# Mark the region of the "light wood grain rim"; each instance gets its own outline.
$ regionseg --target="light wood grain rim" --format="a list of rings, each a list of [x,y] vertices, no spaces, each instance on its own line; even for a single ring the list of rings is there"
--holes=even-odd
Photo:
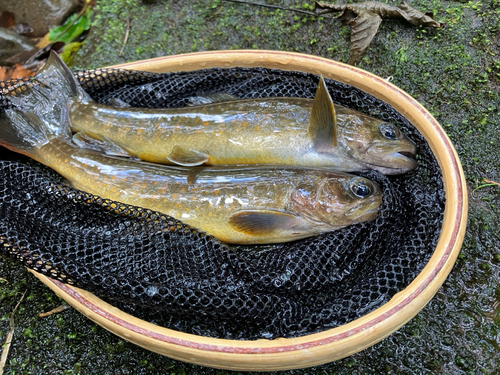
[[[467,217],[467,194],[464,175],[458,156],[445,132],[428,111],[409,95],[383,79],[360,69],[334,61],[319,57],[288,52],[252,50],[203,52],[164,57],[118,65],[112,67],[158,72],[190,71],[218,67],[263,67],[312,73],[352,85],[390,104],[416,126],[428,142],[442,169],[446,196],[446,202],[442,231],[436,248],[428,264],[411,284],[378,309],[348,324],[318,333],[289,339],[236,341],[210,338],[188,334],[157,326],[131,316],[111,306],[88,292],[66,285],[34,272],[37,277],[75,308],[100,325],[121,337],[147,349],[175,359],[211,367],[236,370],[268,371],[301,368],[325,363],[345,357],[372,345],[388,336],[416,315],[435,294],[451,270],[460,250],[464,235]]]

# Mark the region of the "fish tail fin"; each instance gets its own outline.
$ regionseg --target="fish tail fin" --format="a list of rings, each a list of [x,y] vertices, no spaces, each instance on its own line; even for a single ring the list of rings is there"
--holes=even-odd
[[[0,114],[0,145],[13,151],[19,153],[32,157],[36,149],[41,147],[50,141],[51,136],[48,130],[38,118],[29,113],[25,113],[21,112],[16,109],[10,108]]]
[[[36,80],[47,86],[53,87],[53,89],[66,98],[74,98],[91,100],[87,93],[83,90],[73,73],[57,54],[52,49],[46,63],[36,76]]]
[[[71,71],[53,50],[50,55],[45,65],[32,81],[24,85],[26,89],[19,93],[14,92],[3,96],[9,103],[8,108],[0,112],[0,145],[15,151],[31,156],[33,150],[40,147],[54,138],[59,137],[69,139],[71,135],[68,113],[68,102],[84,99],[92,100],[81,87]]]

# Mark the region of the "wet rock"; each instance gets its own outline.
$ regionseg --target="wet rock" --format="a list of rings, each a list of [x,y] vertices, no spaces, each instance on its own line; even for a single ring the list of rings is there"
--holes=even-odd
[[[15,14],[15,19],[16,23],[28,23],[33,29],[33,37],[40,37],[46,34],[51,27],[57,26],[64,22],[67,17],[73,13],[78,12],[82,6],[80,0],[46,0],[42,1],[36,0],[25,0],[21,1],[5,0],[0,0],[0,13],[6,10]]]
[[[14,31],[3,28],[0,27],[0,66],[6,65],[4,61],[10,57],[18,53],[25,51],[31,51],[34,47],[34,42],[28,38],[21,36]]]

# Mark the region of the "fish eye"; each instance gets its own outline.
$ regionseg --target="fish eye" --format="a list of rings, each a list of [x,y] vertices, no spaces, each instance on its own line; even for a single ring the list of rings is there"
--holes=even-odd
[[[356,178],[351,181],[350,188],[353,194],[360,198],[364,198],[367,197],[372,194],[372,190],[370,184],[369,186],[369,182],[364,180],[360,178]]]
[[[393,140],[399,137],[399,129],[397,128],[393,125],[389,123],[382,123],[379,128],[380,132],[385,138],[389,140]]]

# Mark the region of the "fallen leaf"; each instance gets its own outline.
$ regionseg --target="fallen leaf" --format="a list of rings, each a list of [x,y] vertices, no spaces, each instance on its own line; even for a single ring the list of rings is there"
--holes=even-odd
[[[65,45],[62,50],[62,52],[60,55],[61,59],[69,66],[73,57],[76,53],[83,43],[79,42],[74,42]]]
[[[396,6],[392,6],[387,4],[376,2],[366,2],[350,4],[332,4],[320,2],[316,2],[314,11],[318,15],[335,12],[341,12],[338,17],[344,25],[351,25],[352,29],[351,38],[351,46],[349,64],[356,65],[360,62],[370,43],[377,32],[380,25],[383,19],[403,19],[417,26],[436,27],[442,27],[443,25],[433,19],[431,14],[425,14],[412,7],[405,2],[403,2]]]
[[[43,37],[38,42],[36,46],[37,47],[40,49],[42,49],[44,48],[51,43],[49,39],[49,33],[48,33]]]
[[[11,12],[7,11],[3,11],[0,15],[0,27],[7,28],[7,29],[14,26],[15,24],[15,15]]]
[[[36,72],[26,69],[21,65],[18,63],[11,67],[0,67],[0,80],[3,80],[15,78],[22,78],[28,76],[33,76],[37,73]]]

